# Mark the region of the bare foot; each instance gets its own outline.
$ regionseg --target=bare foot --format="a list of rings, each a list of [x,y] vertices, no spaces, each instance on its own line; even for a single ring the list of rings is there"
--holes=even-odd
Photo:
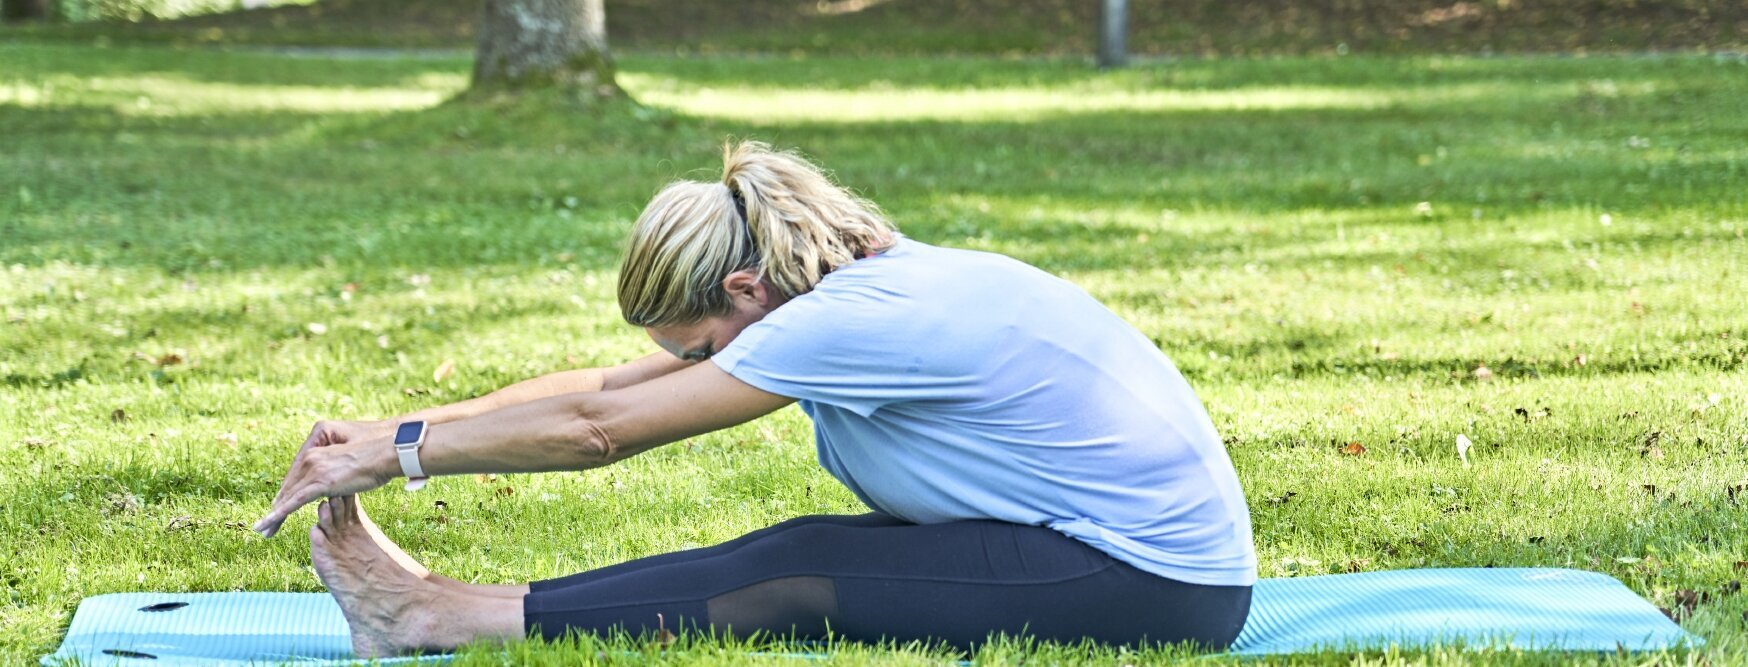
[[[358,521],[373,541],[389,558],[414,575],[424,580],[452,590],[471,594],[519,598],[528,593],[527,586],[472,584],[434,573],[413,558],[387,537],[365,512],[363,505],[354,498],[351,504],[355,508]]]
[[[442,650],[449,647],[432,646],[434,613],[447,606],[443,590],[404,567],[382,549],[360,521],[355,496],[344,496],[323,501],[318,507],[318,523],[311,531],[311,551],[314,568],[341,608],[351,630],[355,657],[361,658],[387,657],[419,650]]]
[[[390,558],[409,572],[423,579],[431,578],[432,573],[389,539],[367,515],[362,504],[353,495],[351,504],[355,510],[358,522],[376,545]]]

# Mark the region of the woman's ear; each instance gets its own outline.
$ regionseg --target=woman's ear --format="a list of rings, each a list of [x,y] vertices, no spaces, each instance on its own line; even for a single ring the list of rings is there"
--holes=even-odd
[[[723,280],[722,285],[732,300],[744,301],[749,305],[768,311],[786,303],[787,299],[769,281],[765,280],[753,269],[745,269],[729,273]]]
[[[757,305],[764,305],[765,291],[760,279],[756,272],[750,269],[742,269],[728,274],[722,281],[722,287],[729,295],[732,300],[748,300]]]

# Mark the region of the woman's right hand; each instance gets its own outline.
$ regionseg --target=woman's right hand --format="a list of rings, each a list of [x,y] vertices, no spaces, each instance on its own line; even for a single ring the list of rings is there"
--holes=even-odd
[[[324,497],[332,498],[365,492],[385,485],[400,472],[391,432],[376,436],[373,429],[318,428],[319,433],[314,433],[292,461],[280,490],[267,514],[255,523],[253,529],[268,538],[276,534],[287,517],[301,507],[317,501]],[[359,437],[359,432],[372,433],[371,437]],[[338,443],[337,438],[352,438]]]
[[[294,464],[298,461],[307,458],[307,452],[314,448],[364,442],[374,439],[385,439],[392,436],[396,424],[393,420],[360,421],[322,420],[314,425],[310,434],[294,456]],[[289,476],[284,479],[276,497],[276,502],[285,497],[288,484],[293,481],[293,477]]]
[[[324,420],[316,423],[308,437],[298,451],[299,456],[309,448],[357,442],[374,437],[385,437],[392,433],[395,427],[395,422],[391,420],[367,421],[348,421]]]

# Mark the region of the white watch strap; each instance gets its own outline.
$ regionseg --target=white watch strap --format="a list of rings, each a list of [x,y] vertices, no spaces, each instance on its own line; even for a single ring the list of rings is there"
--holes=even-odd
[[[419,459],[418,454],[420,447],[403,448],[397,447],[397,453],[402,470],[407,479],[406,490],[413,491],[423,487],[428,479],[424,474]]]
[[[397,448],[397,453],[402,470],[406,477],[410,479],[424,477],[423,471],[418,458],[418,447],[402,448]]]

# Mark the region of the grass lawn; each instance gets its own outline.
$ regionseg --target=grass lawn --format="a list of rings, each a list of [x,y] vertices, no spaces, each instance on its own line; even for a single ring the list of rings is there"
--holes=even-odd
[[[264,512],[292,453],[317,418],[378,418],[476,395],[538,373],[615,363],[653,349],[641,332],[620,323],[612,292],[619,248],[640,205],[669,178],[715,178],[721,140],[748,136],[803,149],[884,206],[907,234],[930,243],[1005,252],[1076,281],[1159,343],[1197,387],[1225,438],[1248,494],[1263,577],[1442,566],[1554,566],[1602,570],[1675,614],[1710,646],[1666,661],[1748,662],[1748,561],[1748,112],[1748,60],[1721,57],[1299,58],[1182,61],[1102,74],[1063,60],[626,57],[622,82],[648,107],[565,113],[441,104],[466,83],[466,59],[361,60],[16,42],[0,44],[0,580],[0,663],[21,664],[53,649],[81,597],[116,591],[322,590],[308,564],[307,511],[270,541],[245,529]],[[612,468],[573,473],[440,479],[425,492],[373,491],[364,501],[388,533],[435,570],[467,581],[516,583],[720,540],[799,514],[860,511],[852,496],[816,467],[806,418],[791,408],[755,423],[660,449]],[[1451,651],[1307,656],[1304,663],[1563,663],[1575,657]],[[1169,657],[1004,644],[979,657],[993,661],[1134,661]],[[595,657],[599,645],[516,645],[519,661],[570,664]],[[944,653],[846,648],[837,660],[939,662]],[[740,655],[735,644],[686,642],[671,662],[714,662]],[[1579,656],[1598,663],[1641,664],[1643,657]],[[498,664],[497,654],[479,649],[461,664]],[[1465,466],[1453,445],[1459,434],[1475,442]]]
[[[1699,51],[1748,50],[1748,5],[1736,0],[1266,0],[1130,0],[1128,47],[1133,53],[1157,55],[1364,54]],[[614,0],[606,3],[608,31],[615,49],[677,53],[803,53],[815,55],[936,55],[946,53],[996,55],[1090,55],[1095,49],[1100,2],[1087,0]],[[479,0],[276,0],[278,6],[136,22],[29,25],[1,29],[44,38],[192,44],[441,47],[473,48]],[[166,4],[142,0],[136,3],[91,2],[114,7]]]

